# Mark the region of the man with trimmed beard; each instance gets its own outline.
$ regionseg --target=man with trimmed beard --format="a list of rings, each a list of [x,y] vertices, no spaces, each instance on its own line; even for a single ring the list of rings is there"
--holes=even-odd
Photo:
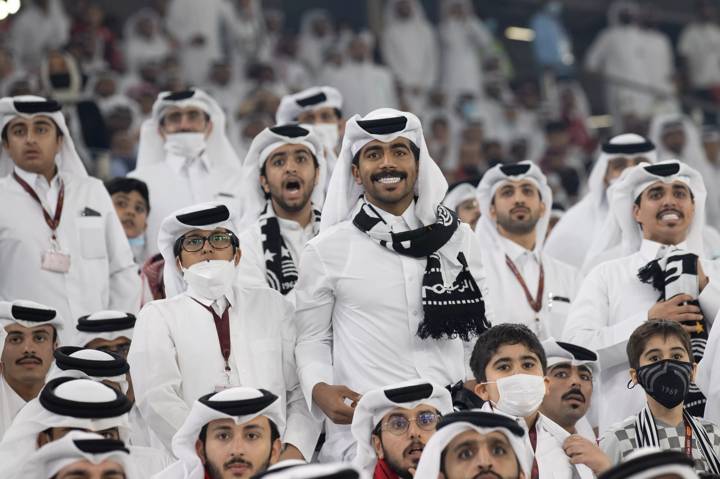
[[[297,339],[295,353],[303,393],[314,413],[326,415],[327,439],[321,453],[321,461],[351,460],[356,450],[350,428],[355,405],[362,393],[397,382],[419,378],[441,385],[454,384],[468,377],[467,367],[472,338],[488,328],[483,299],[485,280],[479,258],[480,245],[475,234],[441,203],[448,185],[438,166],[429,155],[419,119],[410,113],[384,108],[348,120],[342,150],[328,189],[321,221],[321,233],[307,243],[300,260],[299,277],[295,290]]]
[[[451,397],[447,389],[419,379],[391,385],[365,393],[358,403],[351,428],[357,443],[356,465],[369,473],[373,471],[374,479],[410,479],[413,475],[425,445],[436,429],[442,415],[451,413],[453,409]]]
[[[305,127],[294,125],[267,127],[253,141],[246,159],[244,218],[250,225],[239,237],[243,248],[243,262],[240,268],[257,267],[252,270],[262,272],[261,280],[266,281],[274,289],[285,295],[292,290],[297,280],[297,263],[306,242],[318,234],[323,195],[320,179],[325,177],[326,165],[322,145],[316,134]]]
[[[173,454],[180,459],[155,476],[154,479],[213,479],[250,478],[264,471],[279,460],[282,446],[280,436],[285,427],[284,415],[280,399],[269,391],[244,387],[236,387],[205,395],[195,401],[187,418],[173,439]]]
[[[57,328],[63,326],[55,310],[39,304],[27,301],[16,301],[14,302],[0,302],[0,325],[5,331],[4,343],[0,345],[0,440],[13,420],[15,416],[28,401],[36,397],[44,385],[47,373],[53,361],[53,352],[57,346]]]
[[[601,233],[608,238],[617,237],[622,256],[600,264],[591,270],[585,278],[569,313],[562,339],[597,351],[601,368],[599,386],[608,400],[599,402],[598,420],[599,434],[603,434],[609,427],[642,409],[644,397],[640,388],[628,389],[628,361],[625,349],[632,332],[644,322],[663,319],[679,322],[691,336],[696,363],[704,350],[709,326],[717,313],[720,296],[717,278],[717,266],[704,258],[703,238],[706,192],[702,177],[696,170],[676,160],[648,165],[639,165],[626,170],[613,188],[609,201],[611,214],[615,221]],[[685,403],[691,414],[702,417],[705,399],[693,385]]]
[[[525,324],[542,340],[550,336],[557,337],[561,334],[569,307],[575,296],[580,280],[576,269],[549,256],[543,252],[544,240],[551,212],[552,192],[544,175],[538,167],[528,160],[512,165],[497,165],[486,172],[478,186],[478,196],[482,214],[475,231],[483,245],[482,260],[487,274],[490,293],[488,301],[498,322]]]

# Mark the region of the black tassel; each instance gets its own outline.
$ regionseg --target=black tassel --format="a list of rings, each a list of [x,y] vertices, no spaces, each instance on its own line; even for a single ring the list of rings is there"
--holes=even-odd
[[[664,294],[665,282],[664,272],[658,260],[656,259],[639,269],[637,276],[640,281],[646,284],[651,284],[654,288]]]

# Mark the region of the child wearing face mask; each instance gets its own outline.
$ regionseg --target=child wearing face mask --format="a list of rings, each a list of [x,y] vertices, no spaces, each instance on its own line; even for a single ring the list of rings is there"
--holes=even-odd
[[[718,426],[688,413],[685,400],[691,390],[696,387],[692,382],[695,376],[696,364],[693,360],[690,337],[680,323],[667,320],[650,320],[638,327],[629,338],[626,350],[630,366],[630,380],[628,387],[642,387],[646,392],[647,404],[636,416],[632,416],[610,428],[601,438],[600,445],[612,461],[616,464],[633,451],[643,447],[658,447],[664,450],[679,450],[693,459],[696,472],[716,475],[720,473],[720,433]],[[621,397],[611,399],[622,401]]]
[[[546,356],[542,346],[536,335],[526,325],[507,323],[494,326],[478,337],[469,362],[476,382],[474,391],[484,401],[483,410],[514,417],[527,432],[525,439],[528,448],[534,452],[534,460],[530,479],[574,478],[592,479],[594,469],[601,469],[595,465],[607,462],[601,450],[592,442],[577,435],[571,435],[559,425],[539,412],[540,406],[546,394],[547,381],[545,377],[547,366]]]

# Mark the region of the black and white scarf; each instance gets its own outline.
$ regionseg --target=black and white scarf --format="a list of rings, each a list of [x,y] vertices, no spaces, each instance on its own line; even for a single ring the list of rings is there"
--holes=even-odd
[[[274,214],[271,206],[268,201],[259,218],[260,228],[262,239],[262,247],[265,261],[267,281],[270,287],[286,295],[293,289],[298,279],[298,273],[296,265],[281,233],[278,219]],[[313,208],[313,228],[316,235],[318,233],[321,213]]]
[[[424,340],[430,337],[434,339],[459,337],[465,341],[482,333],[490,327],[485,315],[485,307],[481,292],[469,269],[463,252],[459,252],[456,258],[446,259],[458,265],[459,273],[451,284],[447,286],[443,278],[441,255],[445,259],[442,249],[458,228],[459,221],[455,213],[441,205],[437,207],[437,223],[400,233],[393,233],[380,214],[368,203],[364,203],[353,219],[353,224],[382,246],[400,254],[416,258],[426,257],[427,261],[423,278],[422,297],[424,317],[417,331],[418,336]]]
[[[699,294],[697,264],[698,256],[678,248],[670,248],[663,256],[650,262],[638,271],[638,277],[643,283],[650,284],[660,292],[659,301],[664,301],[680,294],[687,294],[696,298]],[[703,318],[700,322],[692,321],[691,325],[695,326],[696,330],[690,334],[693,358],[695,362],[699,362],[703,357],[708,338],[707,323]],[[705,406],[707,400],[695,383],[691,383],[688,394],[685,399],[685,407],[694,416],[703,417]],[[689,303],[699,306],[697,299]]]
[[[704,428],[697,418],[684,409],[683,412],[683,421],[691,428],[693,437],[696,439],[697,445],[709,466],[709,472],[716,475],[720,473],[720,460],[714,449],[713,444]],[[652,413],[647,404],[636,417],[634,425],[638,448],[649,447],[660,447],[656,424]]]

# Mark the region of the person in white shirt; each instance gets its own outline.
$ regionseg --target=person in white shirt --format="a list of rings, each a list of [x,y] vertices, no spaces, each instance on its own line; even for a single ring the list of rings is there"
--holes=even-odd
[[[384,62],[392,71],[401,91],[401,96],[406,108],[422,117],[425,112],[428,92],[436,85],[439,69],[439,53],[436,32],[427,19],[421,3],[416,0],[394,0],[386,2],[380,48]]]
[[[28,298],[54,308],[67,324],[60,336],[61,342],[71,343],[72,324],[77,317],[107,308],[135,311],[139,303],[140,281],[130,248],[107,191],[100,180],[89,177],[76,151],[58,103],[33,96],[5,97],[0,100],[0,124],[3,146],[0,165],[0,201],[13,207],[0,211],[0,261],[6,273],[0,280],[0,299],[11,300]]]
[[[529,327],[542,339],[557,337],[561,334],[570,304],[574,300],[580,279],[576,269],[553,258],[543,252],[543,245],[551,211],[552,192],[543,173],[538,166],[528,161],[511,165],[497,165],[485,173],[477,188],[481,218],[475,231],[483,245],[482,258],[490,292],[488,300],[497,322],[511,322],[523,324]]]
[[[428,442],[421,458],[414,476],[417,479],[434,479],[441,477],[448,479],[459,479],[488,476],[503,479],[531,479],[533,458],[532,451],[527,448],[525,440],[526,432],[515,420],[503,415],[477,410],[452,413],[442,419],[438,430]]]
[[[255,137],[246,159],[244,215],[243,224],[250,224],[239,237],[243,252],[243,259],[240,268],[245,270],[247,265],[254,266],[253,271],[260,271],[269,286],[285,295],[292,290],[297,280],[297,264],[305,244],[318,233],[320,221],[320,211],[322,207],[326,169],[323,147],[315,132],[298,125],[268,127]]]
[[[234,387],[219,392],[206,394],[194,401],[188,416],[173,439],[173,453],[179,459],[152,479],[203,479],[246,478],[255,477],[280,460],[281,446],[280,436],[285,428],[284,414],[281,399],[269,391],[244,387]]]
[[[0,326],[5,332],[3,341],[0,347],[0,440],[22,407],[30,400],[37,396],[45,383],[47,373],[53,361],[53,352],[57,346],[58,329],[62,327],[62,322],[55,310],[39,304],[27,301],[16,301],[14,302],[0,302]]]
[[[624,169],[642,162],[654,163],[656,159],[655,145],[639,135],[629,133],[615,136],[603,145],[599,156],[593,165],[588,181],[588,190],[585,196],[565,213],[552,230],[545,244],[544,250],[546,254],[577,268],[582,268],[592,242],[599,233],[608,215],[607,187],[617,180]]]
[[[350,459],[354,453],[353,440],[348,427],[354,410],[345,400],[355,403],[363,392],[396,382],[420,377],[447,386],[465,378],[471,338],[489,327],[483,300],[486,289],[476,236],[449,209],[441,205],[448,183],[428,153],[419,119],[411,113],[382,109],[348,120],[342,150],[329,186],[321,220],[321,234],[309,241],[300,257],[299,280],[295,287],[297,340],[295,351],[300,381],[306,398],[317,414],[319,409],[331,420],[326,422],[327,438],[321,458]]]
[[[170,451],[172,437],[184,422],[194,401],[209,392],[239,385],[265,388],[280,397],[283,411],[287,411],[286,457],[311,458],[319,432],[319,425],[312,418],[297,383],[292,347],[295,341],[294,328],[291,322],[292,306],[281,294],[265,286],[257,287],[241,286],[236,279],[241,252],[227,206],[216,203],[205,203],[179,210],[166,218],[162,225],[159,243],[165,262],[164,276],[167,289],[178,292],[167,299],[148,303],[139,313],[128,358],[132,368],[133,383],[138,407],[153,432]]]
[[[99,381],[93,380],[83,373],[77,371],[76,376],[60,376],[48,381],[38,397],[29,402],[19,413],[0,443],[0,456],[3,466],[3,478],[18,479],[26,477],[18,474],[33,452],[44,445],[62,438],[71,430],[80,430],[97,433],[109,439],[121,440],[127,444],[130,435],[130,431],[127,413],[133,405],[121,391]],[[149,475],[158,472],[168,465],[167,457],[153,449],[132,447],[135,464]]]
[[[24,5],[12,23],[8,44],[12,49],[18,63],[28,70],[36,70],[47,50],[55,48],[66,43],[70,33],[70,22],[61,1],[57,0],[38,0]],[[37,27],[42,24],[42,28]]]
[[[666,319],[681,322],[697,343],[697,354],[703,350],[707,332],[720,306],[720,293],[716,281],[709,280],[718,268],[704,259],[702,234],[705,220],[705,186],[698,172],[678,161],[669,161],[650,165],[639,165],[625,171],[613,189],[609,203],[614,221],[602,234],[611,237],[620,235],[620,257],[600,264],[590,271],[582,284],[576,300],[572,306],[562,336],[565,340],[597,351],[601,370],[599,387],[607,400],[599,401],[598,422],[599,434],[642,408],[644,397],[639,388],[628,389],[628,361],[625,349],[631,332],[647,320]],[[704,399],[698,394],[687,406],[704,407]]]
[[[140,479],[140,475],[132,461],[130,452],[122,441],[116,440],[109,440],[98,434],[79,431],[70,431],[65,437],[41,447],[29,458],[28,463],[21,473],[21,477],[43,479]]]
[[[461,221],[468,224],[473,231],[474,231],[480,218],[481,214],[476,191],[476,186],[469,182],[462,182],[450,186],[447,194],[442,203],[456,213]]]
[[[365,393],[357,405],[351,428],[354,437],[357,442],[357,450],[354,463],[359,468],[376,478],[411,477],[418,464],[425,446],[435,431],[441,417],[453,411],[452,397],[447,389],[420,379],[385,386]]]
[[[175,210],[205,201],[224,201],[241,211],[239,190],[242,162],[237,156],[226,135],[225,115],[217,102],[202,90],[194,89],[185,91],[160,93],[153,106],[152,117],[144,122],[141,129],[136,169],[127,175],[143,180],[148,186],[152,208],[149,214],[146,234],[147,254],[152,255],[158,252],[156,243],[160,224],[165,217]]]

